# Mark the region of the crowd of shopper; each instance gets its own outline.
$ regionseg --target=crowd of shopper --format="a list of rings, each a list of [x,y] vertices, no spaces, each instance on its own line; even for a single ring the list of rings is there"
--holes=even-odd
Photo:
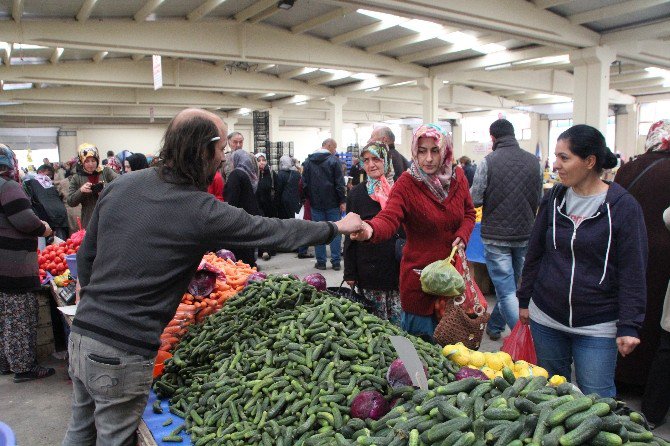
[[[642,407],[651,423],[661,423],[667,414],[670,388],[670,263],[664,260],[670,247],[670,120],[654,124],[647,138],[647,152],[619,169],[613,182],[603,181],[603,172],[620,164],[597,129],[578,124],[561,133],[555,146],[556,170],[561,182],[543,194],[542,167],[535,156],[519,147],[512,124],[501,118],[489,126],[493,150],[475,166],[467,156],[455,161],[451,137],[439,124],[422,124],[413,132],[409,162],[395,149],[395,136],[388,127],[375,128],[348,173],[357,180],[347,188],[335,140],[328,138],[300,165],[292,156],[283,155],[275,172],[265,151],[247,152],[240,132],[229,133],[220,118],[204,110],[187,109],[174,118],[166,132],[160,154],[154,158],[125,150],[102,159],[96,146],[82,143],[74,160],[60,164],[47,162],[21,181],[17,162],[8,146],[0,145],[0,237],[13,242],[0,250],[0,374],[13,373],[16,382],[50,376],[54,370],[38,366],[35,356],[37,237],[53,233],[64,239],[74,230],[71,217],[79,215],[87,235],[77,256],[82,297],[69,341],[70,375],[74,384],[74,412],[64,444],[132,438],[147,398],[158,337],[172,315],[204,251],[227,247],[242,261],[256,267],[258,258],[268,260],[280,250],[297,250],[299,258],[310,258],[307,246],[315,246],[316,270],[326,270],[329,250],[332,270],[344,269],[342,278],[366,300],[373,313],[430,342],[437,325],[436,297],[422,292],[420,271],[432,262],[449,257],[453,247],[466,248],[475,226],[475,206],[483,206],[481,232],[487,267],[497,297],[486,332],[494,340],[519,322],[530,325],[539,364],[550,373],[570,377],[574,366],[577,384],[584,392],[615,397],[618,383],[647,384]],[[90,385],[94,376],[112,363],[116,374],[135,377],[102,386]],[[124,266],[110,260],[124,256]],[[118,281],[130,269],[135,275]]]

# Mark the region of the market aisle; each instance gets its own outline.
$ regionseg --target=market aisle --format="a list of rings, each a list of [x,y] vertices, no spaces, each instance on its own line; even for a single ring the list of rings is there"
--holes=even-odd
[[[43,365],[56,368],[56,375],[43,380],[19,384],[12,383],[12,375],[0,377],[0,420],[11,426],[17,437],[18,444],[25,446],[55,446],[60,444],[64,435],[71,412],[71,384],[67,378],[66,363],[52,358]],[[301,277],[314,272],[320,272],[326,277],[328,286],[338,286],[342,279],[342,271],[333,271],[330,267],[325,271],[319,271],[314,268],[315,259],[298,259],[294,253],[285,253],[276,256],[268,261],[259,260],[260,270],[272,274],[291,273]],[[502,345],[502,341],[492,341],[484,334],[481,351],[498,351]],[[654,431],[665,439],[670,438],[670,422]],[[623,395],[631,408],[639,409],[639,398]],[[493,307],[494,299],[488,296],[489,308]],[[503,337],[510,333],[503,333]]]

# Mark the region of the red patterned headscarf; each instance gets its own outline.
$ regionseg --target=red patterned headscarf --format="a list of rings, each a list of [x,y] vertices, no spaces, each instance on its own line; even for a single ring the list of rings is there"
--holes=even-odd
[[[645,144],[646,151],[670,151],[670,120],[664,119],[666,120],[661,120],[655,123],[650,127]]]
[[[411,150],[413,162],[409,170],[411,175],[416,179],[424,183],[440,202],[444,201],[447,198],[451,179],[453,174],[452,164],[453,152],[453,146],[450,138],[446,131],[436,124],[425,124],[417,128],[413,135]],[[440,166],[435,174],[427,174],[420,168],[418,160],[418,143],[420,138],[430,138],[434,140],[439,149],[440,159]]]

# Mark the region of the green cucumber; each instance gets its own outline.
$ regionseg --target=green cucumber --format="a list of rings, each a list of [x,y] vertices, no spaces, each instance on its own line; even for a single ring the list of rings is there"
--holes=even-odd
[[[439,441],[445,438],[454,431],[462,431],[469,428],[472,424],[472,420],[466,417],[467,418],[457,418],[438,424],[421,434],[421,439],[424,443],[429,444]]]
[[[549,417],[547,418],[546,423],[549,427],[554,427],[564,422],[570,416],[588,409],[593,405],[592,399],[588,397],[581,397],[560,406],[553,410]]]
[[[572,415],[565,420],[565,425],[566,429],[570,430],[574,429],[582,423],[587,418],[592,415],[596,415],[599,417],[603,417],[610,412],[610,406],[606,403],[596,403],[586,410]]]
[[[565,434],[565,430],[563,426],[555,426],[551,431],[542,438],[541,442],[541,446],[558,446],[561,437]]]
[[[595,414],[591,414],[578,425],[578,426],[562,436],[559,441],[561,446],[578,446],[594,438],[601,430],[603,423],[601,418]]]
[[[483,416],[491,420],[508,420],[513,421],[519,418],[520,412],[513,408],[505,408],[489,407],[484,411]]]
[[[601,431],[596,436],[591,439],[591,445],[596,446],[621,446],[623,442],[620,436],[611,432]]]

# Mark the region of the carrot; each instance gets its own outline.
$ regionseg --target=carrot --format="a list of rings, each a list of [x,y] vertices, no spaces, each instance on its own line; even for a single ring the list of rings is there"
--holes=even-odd
[[[164,329],[164,333],[175,333],[180,331],[180,327],[178,326],[169,326]]]

